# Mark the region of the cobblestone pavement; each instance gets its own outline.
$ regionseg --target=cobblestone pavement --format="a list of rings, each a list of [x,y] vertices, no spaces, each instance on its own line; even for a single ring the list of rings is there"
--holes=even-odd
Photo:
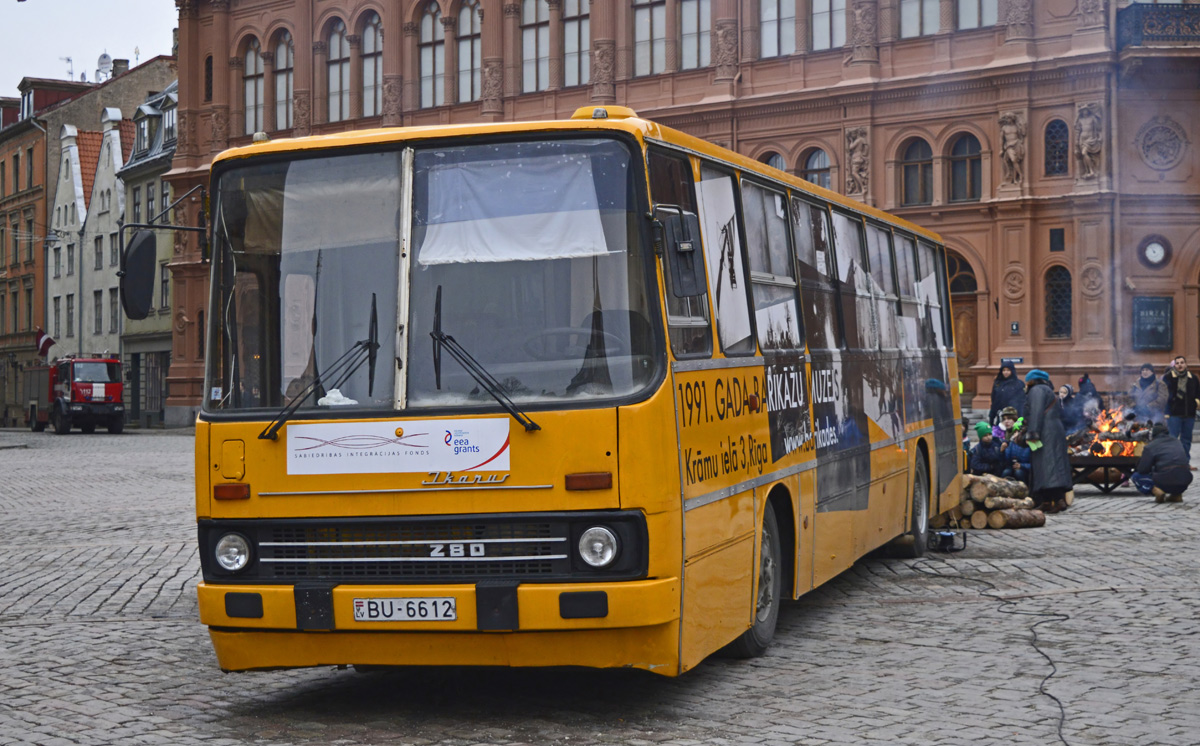
[[[1200,743],[1200,580],[1197,576],[1200,488],[1179,504],[1160,505],[1129,492],[1081,494],[1074,507],[1037,530],[972,533],[967,550],[914,561],[866,559],[828,585],[783,609],[777,641],[765,657],[747,662],[716,658],[676,680],[631,671],[447,669],[362,673],[331,668],[226,675],[218,672],[205,629],[198,623],[194,587],[200,575],[194,544],[191,437],[168,432],[55,436],[3,430],[0,440],[0,745],[15,744],[674,744],[1101,744],[1117,746]]]

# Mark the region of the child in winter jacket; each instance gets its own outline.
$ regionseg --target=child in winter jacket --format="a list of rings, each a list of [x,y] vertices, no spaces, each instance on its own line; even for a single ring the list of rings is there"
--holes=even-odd
[[[990,474],[999,477],[1005,468],[1002,446],[1000,442],[993,437],[991,428],[987,423],[981,422],[976,424],[976,431],[979,437],[979,442],[971,449],[968,462],[972,474]]]

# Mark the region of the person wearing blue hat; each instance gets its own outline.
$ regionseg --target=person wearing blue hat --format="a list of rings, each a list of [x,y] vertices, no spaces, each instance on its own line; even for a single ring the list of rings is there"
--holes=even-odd
[[[1073,487],[1065,430],[1062,419],[1062,408],[1057,395],[1052,387],[1048,373],[1039,369],[1033,369],[1025,376],[1026,394],[1023,413],[1027,446],[1032,450],[1031,461],[1030,493],[1036,504],[1047,512],[1057,512],[1065,508],[1065,494]]]

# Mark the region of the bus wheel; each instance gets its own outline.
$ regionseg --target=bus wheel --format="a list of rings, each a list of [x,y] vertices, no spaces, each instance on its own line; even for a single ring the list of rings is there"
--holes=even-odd
[[[748,658],[761,656],[771,643],[776,629],[781,601],[783,569],[779,531],[773,508],[768,504],[764,513],[754,620],[750,628],[728,646],[727,650],[733,657]]]
[[[56,434],[61,435],[68,434],[71,429],[71,423],[68,415],[64,412],[61,407],[56,407],[52,416],[54,429]]]
[[[910,531],[893,543],[891,554],[896,557],[910,559],[921,558],[927,549],[928,535],[930,491],[927,462],[924,455],[918,455],[914,467],[911,513],[912,517]]]

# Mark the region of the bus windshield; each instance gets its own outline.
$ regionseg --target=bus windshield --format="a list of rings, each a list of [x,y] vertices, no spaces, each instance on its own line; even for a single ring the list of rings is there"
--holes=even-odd
[[[634,194],[635,159],[630,147],[615,139],[590,137],[499,143],[461,142],[415,149],[409,175],[403,150],[360,152],[242,166],[220,175],[214,219],[214,353],[209,355],[208,409],[280,407],[311,389],[300,411],[336,408],[392,409],[425,407],[495,409],[496,401],[454,357],[439,354],[430,335],[436,328],[453,339],[521,405],[629,397],[651,384],[658,368],[645,261]],[[377,366],[364,363],[373,312],[378,320]],[[404,225],[406,204],[411,204],[411,225]]]

